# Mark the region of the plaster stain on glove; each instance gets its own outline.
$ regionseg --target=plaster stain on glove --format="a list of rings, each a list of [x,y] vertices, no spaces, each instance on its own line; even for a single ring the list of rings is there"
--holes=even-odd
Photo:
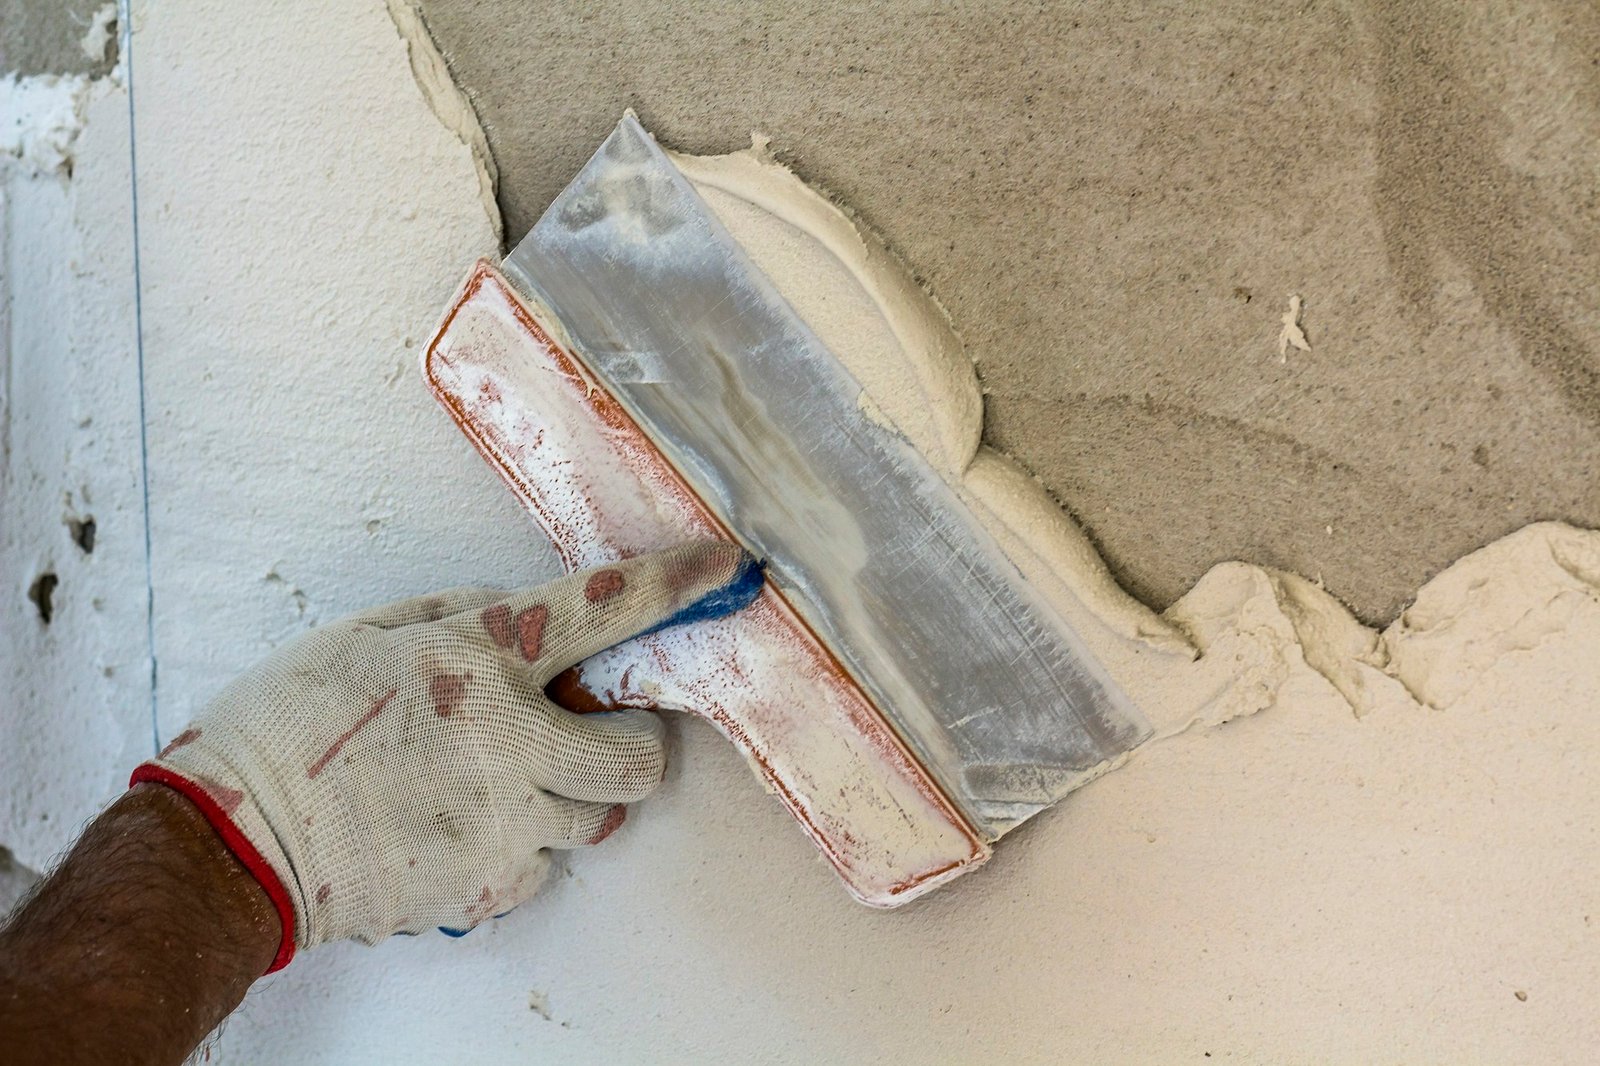
[[[436,714],[442,718],[447,718],[460,709],[465,695],[467,685],[472,676],[469,672],[457,674],[441,674],[432,678],[429,684],[429,692]]]
[[[244,794],[241,790],[223,785],[207,776],[196,774],[192,776],[192,783],[225,815],[231,816],[238,808],[244,799]]]
[[[625,579],[622,573],[616,570],[608,569],[596,572],[587,580],[584,590],[584,597],[591,603],[600,603],[613,598],[625,589]]]
[[[240,805],[244,797],[242,791],[208,781],[202,783],[206,792],[217,804],[224,815],[232,815]]]
[[[200,728],[190,727],[182,731],[175,737],[160,751],[159,756],[164,757],[199,738],[201,734]]]
[[[610,810],[596,832],[586,843],[590,845],[598,844],[614,833],[625,822],[627,815],[626,805],[618,804]]]
[[[521,612],[516,619],[517,640],[522,657],[529,662],[536,661],[541,651],[543,630],[549,616],[548,606],[540,604]]]
[[[541,651],[543,630],[549,616],[547,605],[536,605],[514,616],[508,604],[498,603],[484,609],[480,617],[485,630],[496,646],[509,649],[515,646],[525,660],[531,662],[537,659]]]
[[[511,648],[514,638],[512,623],[512,614],[509,606],[503,603],[497,603],[482,611],[481,620],[486,631],[496,646],[503,648]]]

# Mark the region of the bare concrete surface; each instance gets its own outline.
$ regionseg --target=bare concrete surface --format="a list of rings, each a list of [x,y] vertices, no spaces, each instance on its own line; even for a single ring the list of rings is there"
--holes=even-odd
[[[1536,518],[1600,526],[1595,450],[1600,441],[1600,139],[1600,8],[1584,0],[1498,5],[1448,3],[978,4],[674,3],[420,0],[428,28],[488,128],[510,240],[521,236],[629,105],[669,146],[700,153],[737,149],[759,128],[803,177],[831,191],[888,239],[951,312],[989,388],[988,439],[1027,463],[1086,526],[1127,588],[1160,608],[1215,562],[1237,557],[1318,577],[1368,622],[1391,618],[1426,578],[1465,553]],[[1276,350],[1290,294],[1301,293],[1310,352]]]
[[[108,0],[0,0],[0,77],[12,74],[23,76],[39,74],[86,74],[97,77],[108,73],[116,60],[116,36],[112,34],[103,55],[92,58],[85,50],[82,42],[97,12],[107,4]]]

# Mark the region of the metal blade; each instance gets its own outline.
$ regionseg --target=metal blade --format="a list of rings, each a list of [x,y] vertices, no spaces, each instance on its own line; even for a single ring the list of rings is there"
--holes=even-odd
[[[1150,728],[1069,629],[1030,587],[949,486],[902,436],[863,415],[860,386],[752,264],[687,181],[630,114],[507,259],[504,271],[526,294],[552,311],[595,376],[629,411],[712,510],[769,568],[769,577],[844,664],[958,806],[991,840],[1060,798],[1095,768],[1147,738]]]

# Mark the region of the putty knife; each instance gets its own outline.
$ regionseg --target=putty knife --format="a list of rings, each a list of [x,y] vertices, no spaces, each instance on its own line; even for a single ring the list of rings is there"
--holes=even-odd
[[[896,906],[978,865],[1001,835],[1055,802],[1103,764],[1148,737],[1148,726],[1068,627],[1032,589],[954,492],[903,436],[866,416],[861,387],[752,264],[683,176],[630,113],[499,269],[485,260],[474,268],[423,354],[424,375],[437,398],[540,523],[570,568],[595,565],[692,538],[734,538],[767,563],[767,585],[753,607],[737,616],[642,638],[585,662],[556,694],[571,707],[657,706],[702,714],[739,746],[863,903]]]

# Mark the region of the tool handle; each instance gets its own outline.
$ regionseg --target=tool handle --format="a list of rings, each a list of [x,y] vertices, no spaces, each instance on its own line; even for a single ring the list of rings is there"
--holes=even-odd
[[[594,657],[558,680],[551,694],[570,708],[661,707],[701,714],[734,742],[822,850],[856,898],[875,906],[897,906],[983,862],[990,849],[899,739],[871,701],[769,581],[754,604],[736,616],[646,636]],[[479,261],[423,355],[424,376],[436,397],[546,531],[570,570],[603,564],[690,539],[734,539],[611,394],[557,338],[564,336],[553,316],[522,298],[488,261]]]

